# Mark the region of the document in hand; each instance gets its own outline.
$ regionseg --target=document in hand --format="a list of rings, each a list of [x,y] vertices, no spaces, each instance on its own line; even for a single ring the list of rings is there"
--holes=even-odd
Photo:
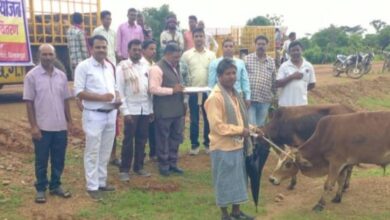
[[[211,89],[208,87],[185,87],[184,92],[185,93],[202,93],[211,92]]]

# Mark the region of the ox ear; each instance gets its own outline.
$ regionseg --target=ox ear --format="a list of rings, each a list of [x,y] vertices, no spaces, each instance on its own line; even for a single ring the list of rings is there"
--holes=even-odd
[[[311,162],[306,159],[301,157],[302,156],[298,156],[297,159],[298,164],[303,167],[306,168],[311,168],[313,166]]]

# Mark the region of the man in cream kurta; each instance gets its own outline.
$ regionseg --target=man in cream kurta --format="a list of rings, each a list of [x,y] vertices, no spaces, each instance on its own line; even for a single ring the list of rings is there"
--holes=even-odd
[[[148,91],[148,71],[149,65],[145,60],[141,60],[142,56],[142,42],[136,39],[129,42],[128,49],[129,59],[121,61],[117,68],[118,85],[123,104],[120,108],[121,112],[124,117],[124,136],[121,156],[122,162],[120,168],[120,181],[129,181],[129,173],[134,157],[134,163],[133,170],[137,175],[144,176],[150,176],[150,174],[143,169],[145,146],[147,140],[149,123],[150,117],[153,113],[152,98]]]

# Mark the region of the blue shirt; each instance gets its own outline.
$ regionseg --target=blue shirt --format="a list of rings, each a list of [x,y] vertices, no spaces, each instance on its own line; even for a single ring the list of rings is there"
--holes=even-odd
[[[250,86],[248,77],[248,73],[246,69],[245,64],[242,60],[234,58],[235,64],[237,68],[236,81],[234,85],[234,87],[239,93],[243,93],[244,95],[245,100],[250,100]],[[217,76],[217,67],[219,63],[223,58],[224,57],[220,57],[220,58],[214,60],[210,63],[209,68],[208,85],[211,89],[212,88],[216,85],[218,81]]]

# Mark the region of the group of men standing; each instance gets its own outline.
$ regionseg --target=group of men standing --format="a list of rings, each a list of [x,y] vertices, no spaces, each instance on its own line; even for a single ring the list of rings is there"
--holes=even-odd
[[[107,184],[107,167],[115,139],[118,109],[123,116],[124,134],[119,171],[119,180],[129,182],[131,166],[136,175],[147,177],[151,174],[144,169],[145,145],[149,138],[150,154],[151,159],[157,158],[160,175],[183,174],[183,170],[177,165],[179,144],[183,143],[184,117],[189,106],[190,122],[191,155],[197,155],[200,149],[199,134],[200,111],[203,117],[203,143],[206,153],[217,150],[215,136],[208,134],[216,127],[210,127],[207,112],[205,106],[209,94],[185,94],[185,87],[200,87],[221,88],[219,80],[233,65],[236,71],[234,81],[230,80],[243,105],[232,104],[236,108],[245,107],[249,123],[258,126],[264,125],[269,108],[275,96],[277,88],[281,88],[279,99],[279,106],[302,105],[307,104],[307,90],[314,88],[315,78],[313,66],[302,58],[302,45],[296,41],[291,43],[288,49],[291,59],[283,64],[277,73],[273,59],[265,54],[269,42],[266,36],[258,36],[254,41],[257,50],[242,60],[234,58],[234,41],[226,38],[222,45],[223,57],[217,59],[214,52],[207,48],[208,35],[203,28],[197,26],[197,19],[194,15],[189,17],[190,30],[184,33],[184,37],[178,34],[176,16],[167,16],[167,30],[161,33],[162,58],[154,64],[157,43],[150,38],[151,32],[136,23],[138,15],[136,9],[128,9],[128,21],[119,26],[117,33],[110,28],[111,20],[111,12],[101,11],[102,26],[95,29],[93,36],[87,41],[80,27],[82,16],[76,12],[73,16],[73,25],[67,33],[72,68],[74,72],[74,93],[82,111],[82,120],[86,141],[84,156],[84,163],[87,192],[93,200],[101,200],[103,191],[115,191],[114,187]],[[49,186],[51,193],[68,199],[72,194],[61,187],[60,177],[64,168],[67,131],[71,131],[72,121],[69,105],[70,93],[67,86],[66,74],[54,67],[55,51],[53,46],[45,44],[39,47],[40,63],[27,74],[25,82],[24,99],[27,103],[28,117],[31,125],[36,157],[35,165],[36,175],[36,202],[41,203],[46,201],[45,191],[48,184],[47,175],[48,158],[51,157],[52,174]],[[219,123],[220,118],[210,115],[214,125]],[[226,92],[222,89],[226,101]],[[220,67],[223,60],[225,67]],[[245,130],[246,137],[249,131]]]

